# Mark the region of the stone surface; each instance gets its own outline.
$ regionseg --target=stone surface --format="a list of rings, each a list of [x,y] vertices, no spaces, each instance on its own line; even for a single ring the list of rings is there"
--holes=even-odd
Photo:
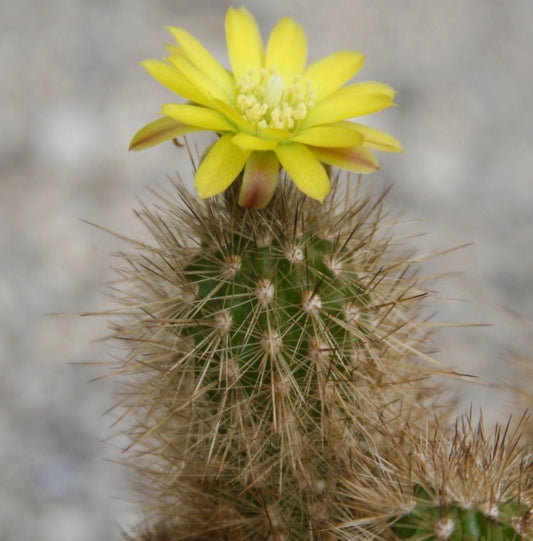
[[[170,24],[188,28],[226,64],[223,18],[228,2],[216,0],[117,0],[113,2],[66,0],[5,2],[1,4],[0,37],[0,155],[1,171],[0,194],[0,457],[3,465],[0,486],[0,540],[82,541],[119,539],[121,529],[136,521],[127,504],[129,480],[122,468],[104,459],[120,460],[121,439],[111,439],[113,415],[103,415],[113,402],[110,380],[88,381],[109,371],[105,366],[88,366],[75,363],[110,361],[116,350],[96,340],[107,332],[104,319],[57,316],[107,308],[104,283],[112,278],[110,253],[121,246],[118,240],[80,220],[84,219],[129,235],[140,230],[130,209],[138,206],[137,196],[150,201],[147,188],[178,174],[192,186],[192,176],[187,154],[169,144],[136,154],[126,152],[131,134],[157,116],[161,104],[174,98],[137,65],[143,59],[162,56],[169,36],[162,27]],[[426,264],[427,273],[460,271],[437,285],[440,295],[469,300],[465,303],[439,303],[437,320],[495,324],[489,328],[451,329],[440,334],[438,360],[486,381],[504,382],[509,372],[501,358],[510,350],[525,348],[526,324],[515,313],[533,321],[533,183],[532,179],[533,3],[526,0],[497,1],[349,0],[246,2],[256,16],[265,34],[283,14],[302,21],[309,38],[311,60],[343,48],[364,51],[368,62],[358,78],[388,82],[398,90],[398,108],[377,115],[368,122],[396,134],[406,147],[405,156],[382,155],[378,184],[395,183],[389,209],[419,223],[400,228],[399,233],[428,232],[409,241],[421,253],[442,251],[468,242],[473,245]],[[461,386],[464,403],[485,404],[488,416],[501,417],[511,411],[504,399],[485,386]],[[201,147],[210,137],[201,135],[190,140]]]

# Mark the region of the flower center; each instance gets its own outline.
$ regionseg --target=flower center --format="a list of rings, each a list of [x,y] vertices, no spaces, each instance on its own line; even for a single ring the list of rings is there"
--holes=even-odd
[[[311,80],[303,81],[301,76],[297,76],[290,86],[284,87],[280,76],[273,68],[267,72],[263,67],[258,75],[252,70],[237,82],[236,109],[249,123],[259,130],[271,128],[293,131],[298,127],[298,122],[304,119],[315,104],[316,93]]]

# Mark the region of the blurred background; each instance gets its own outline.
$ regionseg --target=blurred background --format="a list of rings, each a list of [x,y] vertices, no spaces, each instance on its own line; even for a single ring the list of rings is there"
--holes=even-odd
[[[79,364],[112,361],[113,347],[98,340],[106,334],[106,319],[56,315],[109,308],[105,284],[113,278],[111,253],[123,245],[115,238],[82,221],[86,220],[130,236],[142,231],[131,210],[154,199],[147,189],[178,175],[192,187],[192,172],[186,153],[168,143],[136,154],[126,151],[133,132],[156,117],[162,103],[175,99],[138,65],[139,60],[164,56],[164,43],[171,39],[164,25],[184,26],[204,43],[226,67],[224,16],[230,2],[211,0],[51,0],[45,2],[0,0],[0,461],[0,541],[74,541],[119,540],[121,530],[137,522],[128,504],[130,481],[127,471],[112,462],[120,459],[121,441],[113,437],[113,417],[105,414],[113,403],[113,383],[107,379],[89,382],[110,371],[104,366]],[[423,265],[425,273],[450,273],[435,285],[435,298],[450,297],[457,300],[437,304],[437,322],[492,323],[491,327],[449,329],[439,334],[437,359],[458,370],[477,375],[482,382],[510,383],[512,374],[503,358],[513,351],[528,354],[527,320],[533,321],[533,55],[533,3],[529,0],[440,0],[327,0],[249,0],[245,4],[257,18],[265,38],[278,19],[287,14],[303,24],[308,34],[310,61],[343,48],[364,51],[368,62],[358,78],[387,82],[398,90],[398,107],[374,116],[368,123],[397,135],[406,148],[404,156],[381,154],[377,184],[395,184],[387,207],[411,225],[399,227],[399,234],[426,233],[407,242],[421,255],[468,243],[472,245]],[[484,407],[489,420],[505,418],[514,408],[506,397],[488,386],[460,386],[463,409]]]

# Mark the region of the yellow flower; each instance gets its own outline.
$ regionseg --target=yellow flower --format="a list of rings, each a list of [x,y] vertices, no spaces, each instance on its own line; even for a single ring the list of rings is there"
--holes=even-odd
[[[389,85],[378,82],[361,82],[344,86],[362,67],[365,59],[361,53],[353,51],[339,51],[307,66],[307,40],[302,27],[290,18],[282,18],[272,31],[265,52],[256,20],[245,8],[236,9],[230,8],[226,16],[226,37],[232,73],[228,71],[190,34],[182,28],[168,27],[178,45],[168,45],[169,55],[165,60],[148,60],[141,63],[156,80],[185,99],[187,103],[162,105],[161,118],[140,129],[131,140],[130,149],[140,150],[194,131],[207,130],[216,132],[220,137],[201,161],[194,181],[200,199],[224,192],[243,171],[238,204],[251,208],[263,208],[270,200],[276,187],[280,165],[300,190],[312,198],[322,201],[330,189],[330,180],[323,163],[359,173],[369,173],[378,169],[378,160],[369,148],[393,152],[402,152],[401,144],[392,136],[370,127],[346,120],[380,111],[393,105],[394,91]]]

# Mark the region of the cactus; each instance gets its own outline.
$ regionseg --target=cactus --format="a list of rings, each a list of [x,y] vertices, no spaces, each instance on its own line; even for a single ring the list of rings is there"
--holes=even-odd
[[[334,480],[354,470],[353,461],[361,445],[361,434],[383,414],[411,408],[421,392],[423,353],[418,351],[430,329],[424,320],[425,281],[414,272],[411,258],[394,250],[391,234],[384,228],[380,197],[362,197],[357,183],[348,197],[335,187],[325,205],[309,201],[285,182],[271,205],[261,212],[238,208],[234,191],[201,204],[177,186],[179,205],[174,204],[175,195],[166,194],[155,212],[145,208],[139,215],[155,241],[151,245],[135,242],[138,252],[121,256],[129,265],[121,273],[129,284],[120,300],[126,307],[115,334],[132,349],[121,370],[132,378],[122,402],[136,418],[130,437],[142,459],[137,467],[145,478],[154,515],[168,527],[180,516],[177,526],[198,536],[214,532],[239,532],[243,539],[261,538],[259,533],[269,531],[272,539],[308,539],[311,530],[318,539],[336,539],[330,531],[335,522],[337,499]]]
[[[357,51],[340,51],[306,67],[307,45],[304,31],[293,19],[283,18],[273,30],[265,53],[256,21],[246,9],[229,9],[225,18],[231,74],[184,29],[168,27],[179,45],[170,45],[167,61],[151,60],[142,63],[157,80],[186,99],[188,104],[164,104],[161,117],[135,133],[129,148],[137,151],[197,130],[214,130],[219,137],[194,169],[199,202],[178,183],[156,192],[159,202],[136,213],[150,236],[148,240],[128,239],[134,250],[121,253],[120,283],[115,286],[117,303],[113,334],[127,349],[119,368],[123,384],[120,420],[129,419],[126,463],[136,471],[143,518],[136,531],[125,535],[131,541],[224,540],[229,541],[350,541],[360,539],[417,540],[530,540],[531,457],[507,429],[486,438],[481,425],[475,430],[469,419],[452,432],[442,428],[452,405],[438,409],[440,387],[431,381],[432,374],[454,373],[431,361],[427,279],[418,273],[417,259],[398,245],[382,205],[386,192],[376,195],[351,178],[345,185],[331,165],[358,173],[375,172],[379,163],[371,150],[403,151],[395,137],[349,120],[393,106],[394,90],[384,83],[366,82],[343,86],[362,66],[363,56]]]
[[[385,438],[390,445],[374,446],[374,452],[361,457],[366,466],[365,474],[341,480],[340,485],[345,496],[352,499],[351,506],[369,518],[375,532],[390,527],[397,540],[432,540],[475,541],[532,539],[533,527],[531,512],[532,482],[532,458],[521,438],[525,417],[513,426],[510,419],[505,426],[496,425],[489,433],[485,430],[482,418],[475,424],[471,413],[457,420],[452,428],[442,427],[437,421],[426,434],[406,426],[401,436],[393,436],[387,429]],[[387,517],[380,527],[371,517]]]
[[[454,435],[427,420],[434,414],[420,404],[436,398],[438,389],[423,382],[431,376],[424,351],[431,328],[425,315],[428,290],[412,256],[398,249],[382,212],[382,196],[365,195],[360,183],[344,185],[337,180],[327,201],[321,205],[302,196],[288,183],[282,181],[271,205],[258,212],[238,207],[236,190],[200,203],[177,183],[171,192],[161,191],[154,211],[145,206],[138,215],[150,233],[151,243],[131,239],[136,251],[121,254],[123,283],[116,295],[123,307],[113,335],[127,344],[129,352],[120,369],[126,384],[120,403],[130,417],[130,463],[138,473],[144,519],[133,541],[192,539],[352,540],[362,538],[399,539],[530,539],[529,502],[532,487],[529,456],[519,448],[517,432],[508,437],[508,430],[486,437],[481,426],[474,430],[471,421],[456,426]],[[423,426],[434,427],[434,438],[426,437]]]

